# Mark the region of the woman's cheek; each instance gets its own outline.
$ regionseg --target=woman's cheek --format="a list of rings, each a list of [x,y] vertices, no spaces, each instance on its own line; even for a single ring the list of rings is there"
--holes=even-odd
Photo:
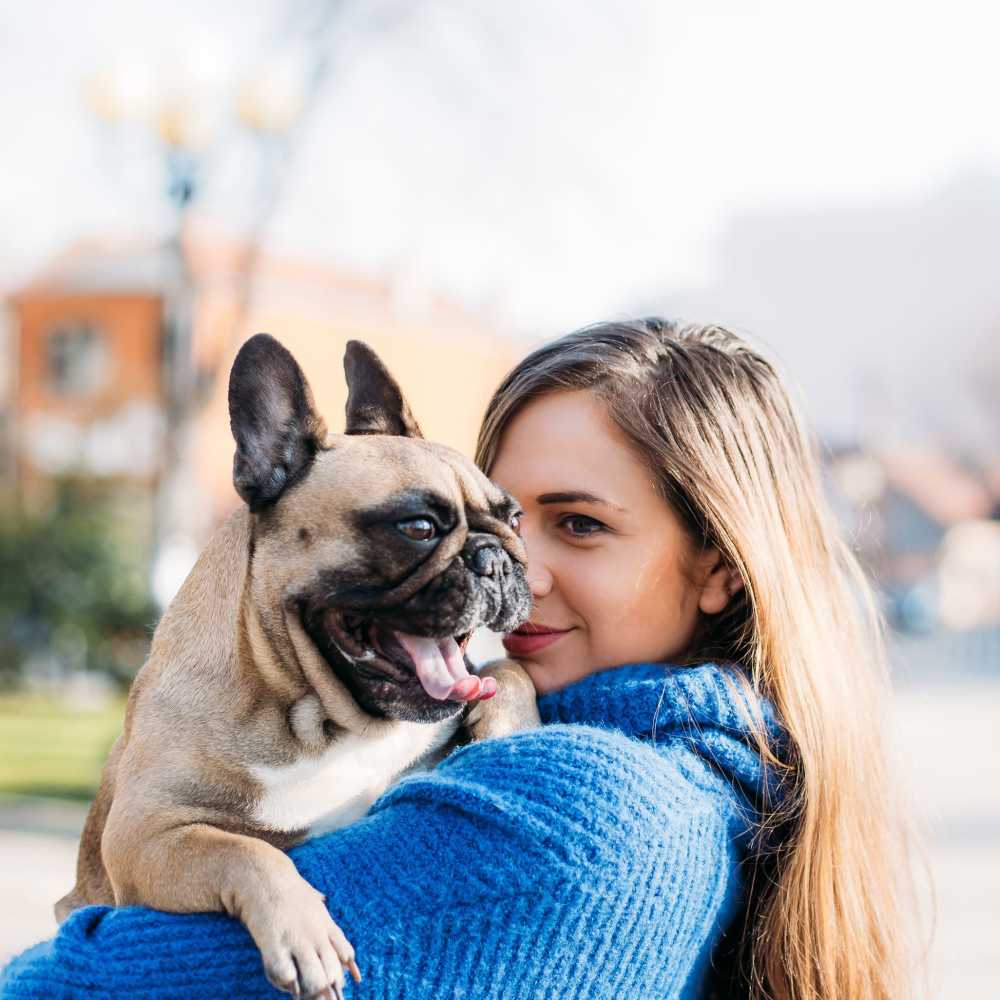
[[[625,578],[620,579],[606,610],[604,631],[614,643],[623,662],[644,659],[655,660],[668,653],[673,654],[683,640],[684,624],[689,597],[682,585],[684,581],[670,559],[645,557],[632,563]]]
[[[633,558],[624,558],[624,553],[612,564],[607,567],[604,574],[607,581],[607,608],[616,612],[609,617],[617,624],[634,624],[646,617],[647,608],[662,608],[667,568],[662,557],[658,558],[645,552],[632,552]]]

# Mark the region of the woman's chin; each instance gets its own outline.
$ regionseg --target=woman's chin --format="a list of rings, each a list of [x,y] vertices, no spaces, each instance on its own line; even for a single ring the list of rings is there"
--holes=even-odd
[[[586,672],[573,671],[565,667],[561,669],[558,665],[541,663],[537,660],[519,659],[518,661],[530,678],[539,696],[544,695],[563,688],[586,675]]]
[[[525,670],[532,682],[539,696],[545,694],[554,689],[551,684],[551,680],[547,680],[549,673],[546,668],[540,665],[535,661],[520,657],[511,657]]]

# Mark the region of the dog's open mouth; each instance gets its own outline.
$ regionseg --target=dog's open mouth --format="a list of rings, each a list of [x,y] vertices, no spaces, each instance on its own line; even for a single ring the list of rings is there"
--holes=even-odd
[[[333,640],[343,654],[354,662],[357,669],[376,672],[402,682],[416,676],[425,692],[435,700],[469,701],[491,697],[497,691],[493,678],[481,678],[469,672],[463,653],[471,635],[438,638],[382,629],[374,622],[354,613],[342,613],[331,610],[325,614],[325,623]]]

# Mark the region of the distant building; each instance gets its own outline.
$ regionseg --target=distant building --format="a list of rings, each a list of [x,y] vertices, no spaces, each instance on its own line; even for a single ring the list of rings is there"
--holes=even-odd
[[[194,465],[206,527],[238,502],[231,485],[232,450],[227,408],[227,375],[234,354],[246,336],[263,329],[279,338],[300,361],[330,429],[340,430],[346,396],[341,359],[347,339],[360,338],[375,347],[401,384],[426,435],[470,453],[490,393],[524,349],[469,312],[411,286],[365,278],[303,262],[265,257],[256,262],[252,301],[242,319],[238,316],[239,266],[245,247],[207,239],[192,247],[190,256],[196,284],[193,352],[198,370],[211,381],[196,425]],[[140,496],[152,494],[159,474],[163,425],[163,339],[166,261],[161,251],[144,245],[83,243],[71,249],[8,299],[12,330],[5,359],[11,359],[9,442],[18,494],[26,504],[40,500],[56,477],[73,473]]]
[[[921,629],[941,625],[951,628],[969,628],[1000,624],[1000,521],[994,520],[997,509],[996,479],[989,470],[967,466],[939,449],[927,447],[870,452],[859,448],[842,448],[831,453],[825,466],[835,505],[849,538],[887,597],[889,614],[899,627]]]
[[[161,430],[161,327],[162,299],[155,253],[99,254],[75,249],[9,298],[12,327],[8,356],[13,358],[11,414],[14,478],[22,498],[29,501],[45,493],[47,480],[60,475],[74,474],[150,486],[158,473],[157,445]]]
[[[937,570],[939,583],[939,612],[942,623],[951,628],[970,629],[985,625],[1000,625],[1000,520],[972,520],[950,527],[941,545]]]

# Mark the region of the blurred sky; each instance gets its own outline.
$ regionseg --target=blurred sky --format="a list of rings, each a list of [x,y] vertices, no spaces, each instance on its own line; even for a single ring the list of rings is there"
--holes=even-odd
[[[543,334],[652,303],[692,300],[718,286],[726,266],[727,236],[747,213],[760,218],[874,210],[903,215],[969,179],[981,186],[1000,177],[998,5],[976,2],[745,0],[603,0],[427,0],[345,0],[336,31],[332,73],[295,151],[289,185],[268,232],[268,248],[359,267],[394,270],[502,314],[516,328]],[[0,6],[0,125],[4,148],[0,202],[0,283],[20,280],[76,236],[162,228],[166,219],[161,176],[136,139],[101,134],[84,103],[84,82],[101,67],[126,66],[134,76],[193,76],[218,93],[265,61],[288,3],[177,0],[169,5],[131,0],[43,0]],[[246,204],[245,138],[225,131],[201,203],[213,226],[238,229]],[[862,359],[871,336],[863,331],[849,346]],[[802,374],[808,388],[822,392],[822,371]],[[897,328],[891,351],[906,349],[906,331]]]

